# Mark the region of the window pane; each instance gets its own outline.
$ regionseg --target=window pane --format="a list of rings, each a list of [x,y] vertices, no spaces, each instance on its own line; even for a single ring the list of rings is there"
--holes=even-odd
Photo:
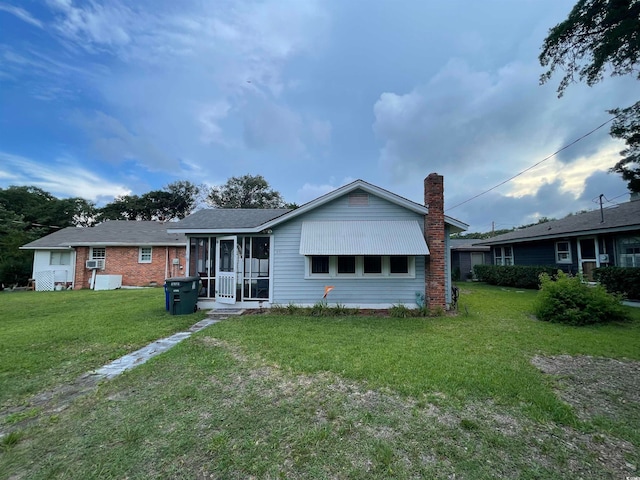
[[[329,274],[329,256],[312,256],[311,259],[311,274]]]
[[[100,248],[93,248],[92,251],[92,259],[102,259],[106,258],[106,249],[102,247]]]
[[[140,250],[140,262],[151,262],[152,260],[152,248],[150,247],[141,247]]]
[[[253,243],[252,248],[252,258],[259,259],[268,259],[269,253],[269,245],[270,237],[254,237],[252,240]]]
[[[382,257],[378,256],[365,256],[363,260],[364,260],[364,274],[378,274],[382,273]]]
[[[391,256],[390,259],[390,273],[394,274],[395,273],[408,273],[408,256]]]
[[[70,256],[71,258],[70,252],[50,252],[50,265],[70,265]]]
[[[355,256],[342,256],[338,258],[338,274],[355,274]]]

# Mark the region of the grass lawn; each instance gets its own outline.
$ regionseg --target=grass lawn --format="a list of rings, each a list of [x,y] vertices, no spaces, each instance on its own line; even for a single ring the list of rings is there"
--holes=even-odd
[[[0,292],[0,303],[2,310],[0,321],[0,407],[18,404],[28,396],[59,384],[71,381],[80,375],[147,344],[154,340],[182,330],[197,322],[204,314],[173,316],[165,311],[164,289],[145,289],[139,290],[93,291],[89,290],[52,292]]]
[[[96,391],[79,399],[67,410],[48,416],[0,443],[0,478],[399,478],[626,478],[640,470],[640,409],[637,398],[616,389],[617,383],[585,385],[604,396],[587,412],[564,401],[574,392],[582,371],[553,376],[544,374],[532,364],[531,359],[583,359],[597,371],[604,363],[630,371],[637,387],[640,355],[640,309],[629,309],[634,319],[629,323],[577,328],[538,322],[530,314],[535,293],[463,283],[459,316],[442,318],[314,317],[258,315],[230,319],[209,327],[162,355],[112,381],[102,383]],[[143,305],[141,292],[126,292],[150,323],[181,319],[167,318],[161,306]],[[50,368],[66,371],[55,363],[88,362],[77,345],[50,361]],[[10,365],[21,360],[20,349],[0,358],[0,372],[11,371]],[[30,391],[39,391],[52,383],[44,373],[39,386],[35,380]],[[105,318],[110,319],[123,302],[113,299]],[[74,375],[56,374],[58,383]],[[6,397],[23,399],[24,391]],[[7,374],[8,385],[17,381]]]

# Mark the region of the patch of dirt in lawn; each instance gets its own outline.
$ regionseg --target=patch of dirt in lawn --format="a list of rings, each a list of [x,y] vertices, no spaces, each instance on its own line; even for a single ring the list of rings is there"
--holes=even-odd
[[[587,421],[595,416],[602,416],[618,420],[629,417],[634,410],[637,417],[640,404],[640,361],[621,361],[613,359],[587,356],[577,356],[561,355],[548,357],[536,356],[532,359],[532,363],[544,373],[556,376],[557,393],[566,402],[574,408],[579,418]]]
[[[541,477],[570,475],[582,479],[617,478],[637,475],[637,466],[628,462],[628,458],[637,458],[637,449],[631,443],[602,431],[586,432],[564,425],[537,422],[527,417],[516,407],[498,405],[491,401],[469,402],[463,405],[450,405],[445,395],[431,393],[423,398],[401,396],[389,389],[372,387],[365,382],[357,382],[327,372],[297,375],[251,356],[245,356],[235,347],[211,338],[206,344],[233,349],[235,358],[244,361],[246,369],[222,381],[212,378],[213,383],[220,382],[230,408],[242,404],[247,392],[252,392],[273,405],[307,405],[302,410],[309,409],[308,426],[327,428],[328,441],[345,442],[343,437],[331,437],[337,431],[347,431],[350,445],[343,454],[352,458],[353,464],[366,471],[372,468],[371,459],[353,446],[370,444],[388,447],[390,456],[405,473],[420,471],[422,467],[435,464],[452,478],[462,478],[450,458],[466,458],[471,462],[492,466],[491,478],[517,478],[523,469],[531,473],[542,469]],[[577,409],[583,404],[591,407],[590,415],[606,413],[619,420],[624,413],[624,402],[637,405],[638,363],[619,362],[605,359],[562,357],[536,357],[532,362],[543,370],[573,381],[563,392]],[[611,401],[611,392],[616,392],[622,406],[602,405]],[[284,466],[293,465],[294,461],[285,454]],[[284,473],[293,478],[298,477],[295,469]],[[435,404],[429,401],[434,395],[443,398]]]
[[[95,375],[86,374],[81,376],[71,383],[58,386],[50,390],[38,394],[32,397],[23,405],[0,411],[0,438],[4,436],[11,431],[22,429],[36,422],[44,415],[50,415],[57,414],[68,408],[77,398],[85,395],[95,389],[99,380]],[[22,413],[32,411],[37,412],[37,415],[21,418]]]

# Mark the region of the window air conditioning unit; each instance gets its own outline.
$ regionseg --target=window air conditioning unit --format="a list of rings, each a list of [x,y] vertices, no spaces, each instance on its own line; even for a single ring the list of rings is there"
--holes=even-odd
[[[91,260],[86,260],[86,268],[89,269],[103,269],[104,267],[104,260],[100,259],[95,259]]]

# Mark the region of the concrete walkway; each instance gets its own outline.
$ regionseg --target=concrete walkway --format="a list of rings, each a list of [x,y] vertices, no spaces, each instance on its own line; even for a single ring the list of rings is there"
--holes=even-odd
[[[9,432],[2,427],[4,417],[35,408],[41,409],[38,415],[10,425],[10,430],[17,430],[37,421],[44,414],[53,414],[64,410],[77,398],[93,391],[101,380],[109,380],[125,372],[168,350],[194,333],[229,317],[242,314],[245,310],[235,309],[224,309],[210,312],[207,318],[200,321],[190,327],[188,331],[177,333],[171,336],[156,341],[136,351],[119,358],[100,368],[82,375],[73,382],[69,384],[62,385],[52,390],[39,393],[30,399],[27,403],[20,406],[0,411],[0,439]]]
[[[119,358],[108,364],[88,374],[97,377],[97,379],[111,379],[121,374],[125,371],[133,368],[144,363],[148,360],[168,350],[180,342],[188,338],[193,334],[232,315],[241,315],[245,310],[233,310],[229,309],[225,310],[212,311],[207,318],[195,324],[187,331],[177,333],[169,337],[158,340],[138,350]]]

